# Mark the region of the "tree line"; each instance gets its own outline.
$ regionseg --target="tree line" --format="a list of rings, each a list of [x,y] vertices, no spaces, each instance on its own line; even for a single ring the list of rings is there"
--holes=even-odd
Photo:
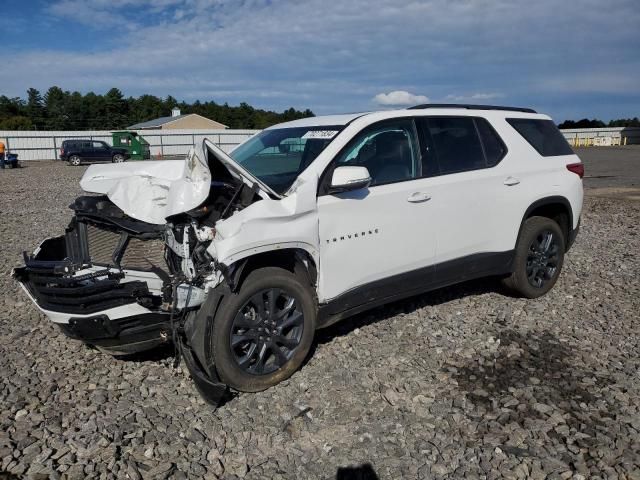
[[[119,89],[113,88],[103,95],[91,92],[85,93],[65,91],[54,85],[43,95],[35,88],[28,88],[26,99],[18,97],[11,98],[0,94],[0,130],[110,130],[123,129],[130,125],[169,115],[174,107],[178,107],[183,114],[196,113],[226,125],[230,128],[249,129],[262,129],[277,123],[313,116],[313,112],[308,109],[301,111],[291,108],[281,112],[257,109],[245,103],[235,106],[217,103],[213,101],[201,102],[197,100],[193,103],[180,102],[171,96],[161,98],[151,95],[142,95],[138,97],[125,97]],[[597,119],[566,120],[559,125],[560,129],[579,128],[627,127],[640,127],[640,118],[614,119],[606,123]]]
[[[633,118],[612,120],[607,123],[597,119],[583,119],[576,121],[570,120],[566,120],[559,125],[560,130],[561,129],[590,128],[620,127],[640,127],[640,120],[637,116]]]
[[[313,112],[308,109],[301,111],[291,108],[279,113],[267,110],[257,109],[245,103],[235,106],[217,103],[213,101],[188,103],[178,101],[172,96],[161,98],[151,95],[142,95],[138,97],[125,97],[119,89],[113,88],[103,95],[91,92],[86,93],[63,91],[59,86],[52,86],[43,96],[36,88],[28,88],[26,99],[18,97],[11,98],[0,94],[0,130],[113,130],[122,129],[134,124],[170,115],[173,108],[178,107],[182,114],[196,113],[236,129],[262,129],[277,123],[313,116]]]

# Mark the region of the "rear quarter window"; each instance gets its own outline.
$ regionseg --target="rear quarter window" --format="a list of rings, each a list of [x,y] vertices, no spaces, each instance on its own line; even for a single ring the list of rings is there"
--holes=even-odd
[[[507,121],[539,154],[545,157],[551,156],[574,155],[573,151],[565,138],[556,126],[551,120],[542,120],[521,118],[508,118]]]
[[[488,167],[492,167],[498,164],[507,153],[507,148],[499,136],[485,118],[475,118],[476,124],[483,145]]]

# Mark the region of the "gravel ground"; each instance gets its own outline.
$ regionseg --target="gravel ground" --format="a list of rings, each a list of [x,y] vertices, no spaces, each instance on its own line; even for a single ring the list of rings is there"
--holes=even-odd
[[[581,234],[567,258],[557,286],[546,297],[535,300],[511,299],[491,280],[476,281],[393,304],[353,318],[320,332],[313,357],[289,380],[263,393],[238,395],[216,411],[202,403],[184,368],[173,369],[170,349],[122,360],[113,358],[63,337],[30,303],[9,276],[11,268],[20,263],[22,249],[31,250],[42,238],[62,232],[71,212],[65,208],[79,192],[78,180],[84,170],[54,163],[38,163],[16,171],[0,172],[0,359],[0,478],[303,478],[431,478],[640,479],[640,275],[640,201],[587,197]]]

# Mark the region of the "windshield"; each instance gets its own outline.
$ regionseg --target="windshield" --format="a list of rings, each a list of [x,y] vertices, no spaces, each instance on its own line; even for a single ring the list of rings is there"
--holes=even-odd
[[[327,126],[317,127],[309,126],[305,127],[274,129],[266,130],[258,134],[236,148],[230,155],[236,162],[279,194],[284,194],[291,186],[300,173],[305,170],[326,147],[343,127],[339,126]]]

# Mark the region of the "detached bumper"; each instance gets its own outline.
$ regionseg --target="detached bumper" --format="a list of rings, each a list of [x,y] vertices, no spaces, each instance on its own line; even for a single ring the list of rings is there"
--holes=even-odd
[[[118,355],[130,354],[147,350],[168,342],[170,338],[170,326],[167,314],[150,313],[121,319],[111,320],[107,315],[79,318],[75,317],[71,318],[68,324],[59,324],[60,328],[68,337],[83,341],[111,354]]]
[[[25,266],[14,270],[13,275],[39,310],[57,324],[67,336],[96,346],[113,354],[126,354],[146,350],[167,342],[170,337],[169,314],[152,308],[159,300],[150,292],[146,282],[126,279],[123,273],[113,269],[102,267],[90,267],[79,270],[67,253],[69,249],[65,237],[58,237],[44,241],[32,256],[25,255]]]

